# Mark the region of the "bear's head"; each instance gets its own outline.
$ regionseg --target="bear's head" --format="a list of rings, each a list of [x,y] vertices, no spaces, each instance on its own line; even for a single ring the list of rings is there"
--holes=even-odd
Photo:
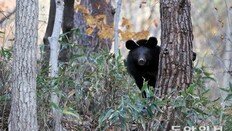
[[[149,64],[156,54],[160,55],[159,54],[159,51],[156,49],[160,47],[157,46],[157,38],[153,37],[151,37],[147,40],[145,39],[139,40],[136,42],[132,40],[128,40],[126,43],[126,47],[129,51],[130,49],[128,57],[134,62],[138,65],[141,66],[149,65]]]

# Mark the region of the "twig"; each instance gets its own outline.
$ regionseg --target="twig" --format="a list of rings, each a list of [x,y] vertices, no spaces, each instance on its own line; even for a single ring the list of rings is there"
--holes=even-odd
[[[8,14],[6,16],[2,11],[1,9],[1,13],[5,16],[0,20],[0,26],[7,18],[8,20],[10,16],[15,13],[16,9],[15,7],[14,10]]]

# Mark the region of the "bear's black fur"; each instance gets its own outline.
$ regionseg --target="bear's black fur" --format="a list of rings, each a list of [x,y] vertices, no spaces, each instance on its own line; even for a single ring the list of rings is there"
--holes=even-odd
[[[128,55],[126,64],[129,74],[131,74],[140,90],[142,89],[144,80],[147,81],[149,86],[151,86],[155,87],[157,76],[158,70],[159,56],[160,52],[160,48],[157,44],[157,40],[155,37],[151,37],[147,40],[145,39],[139,40],[136,42],[135,42],[132,40],[128,40],[126,43],[126,48],[130,50]],[[142,93],[143,97],[146,97],[146,93],[144,92]]]
[[[127,58],[126,64],[129,74],[131,74],[140,90],[142,89],[144,80],[147,81],[149,86],[151,86],[155,87],[158,73],[159,56],[161,48],[157,44],[157,38],[153,37],[151,37],[147,40],[145,39],[139,40],[136,42],[135,42],[132,40],[128,40],[126,43],[126,48],[130,50],[128,55]],[[197,53],[193,52],[193,62],[196,58],[196,54]],[[143,97],[146,97],[146,93],[144,92],[142,93]]]

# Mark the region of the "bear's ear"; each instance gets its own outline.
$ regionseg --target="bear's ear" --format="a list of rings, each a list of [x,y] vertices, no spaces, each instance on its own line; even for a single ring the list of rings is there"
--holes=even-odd
[[[138,45],[132,40],[128,40],[126,43],[126,48],[130,50],[132,50],[138,47]]]
[[[147,46],[152,48],[156,46],[158,41],[156,37],[150,37],[147,42]]]

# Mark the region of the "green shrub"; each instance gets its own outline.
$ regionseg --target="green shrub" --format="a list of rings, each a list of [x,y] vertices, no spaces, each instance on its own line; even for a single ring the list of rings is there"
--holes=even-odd
[[[220,96],[217,100],[209,100],[209,94],[210,88],[206,86],[209,81],[215,81],[211,73],[208,72],[205,67],[195,67],[193,83],[186,89],[180,92],[178,96],[173,99],[172,97],[168,97],[162,100],[154,97],[152,88],[147,87],[146,82],[143,88],[146,91],[148,98],[142,98],[141,93],[135,84],[133,79],[128,75],[121,55],[116,58],[107,51],[103,50],[89,53],[89,49],[83,46],[71,44],[71,50],[69,62],[60,63],[59,67],[59,77],[55,78],[55,82],[58,88],[54,90],[51,90],[51,79],[45,75],[48,69],[42,69],[37,77],[38,99],[38,111],[40,127],[46,130],[53,124],[49,123],[51,116],[48,115],[51,107],[59,108],[63,115],[62,123],[74,130],[80,130],[85,129],[89,130],[96,129],[100,130],[111,129],[130,130],[134,129],[141,130],[155,130],[159,127],[161,122],[156,113],[164,114],[163,107],[170,104],[182,114],[178,118],[178,119],[182,126],[205,126],[223,125],[227,129],[231,122],[231,115],[225,113],[226,108],[222,108]],[[60,96],[61,100],[59,105],[49,104],[50,98],[50,94],[52,91],[57,93]]]

